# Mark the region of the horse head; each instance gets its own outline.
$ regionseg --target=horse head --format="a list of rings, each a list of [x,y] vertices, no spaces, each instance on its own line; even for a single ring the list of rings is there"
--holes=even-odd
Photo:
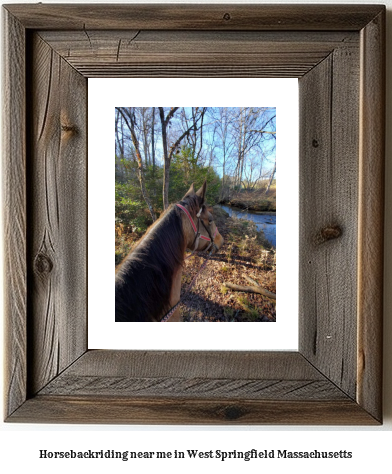
[[[224,240],[218,230],[212,214],[208,208],[205,200],[206,190],[206,181],[197,192],[195,192],[193,183],[181,201],[177,206],[184,211],[184,229],[186,241],[186,245],[189,250],[196,251],[210,251],[214,252],[220,249],[223,244]]]

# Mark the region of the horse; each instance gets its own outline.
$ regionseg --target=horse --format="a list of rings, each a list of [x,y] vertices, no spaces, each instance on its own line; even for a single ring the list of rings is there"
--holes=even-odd
[[[115,322],[162,322],[167,320],[163,318],[180,301],[181,285],[181,279],[186,249],[196,252],[205,250],[218,251],[223,244],[223,238],[220,234],[205,201],[206,187],[206,181],[196,193],[193,184],[179,203],[173,204],[155,221],[117,269],[115,277]],[[167,321],[172,323],[181,321],[178,307]]]

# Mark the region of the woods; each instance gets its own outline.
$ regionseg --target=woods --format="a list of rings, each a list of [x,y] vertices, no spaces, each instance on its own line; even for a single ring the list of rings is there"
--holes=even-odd
[[[218,255],[213,257],[181,307],[181,315],[184,321],[275,321],[276,265],[275,250],[261,230],[261,225],[236,215],[231,216],[217,204],[259,213],[274,214],[276,209],[276,109],[267,107],[213,107],[116,107],[115,112],[115,195],[116,266],[122,261],[151,224],[157,220],[171,203],[180,201],[193,182],[197,188],[207,181],[206,201],[211,208],[219,230],[224,235],[225,243]],[[184,262],[182,285],[185,289],[203,264],[203,257],[195,256]]]
[[[262,107],[243,107],[239,108],[221,107],[116,107],[115,112],[115,158],[116,180],[116,222],[133,230],[145,230],[170,203],[180,199],[193,181],[198,184],[207,179],[208,185],[207,201],[212,205],[221,202],[228,202],[240,192],[262,190],[267,194],[275,175],[276,108]],[[148,209],[147,215],[142,209]]]

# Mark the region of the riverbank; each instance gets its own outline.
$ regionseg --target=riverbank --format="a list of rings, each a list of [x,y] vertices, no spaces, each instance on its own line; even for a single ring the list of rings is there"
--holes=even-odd
[[[264,188],[263,190],[246,191],[242,191],[234,195],[221,200],[220,204],[223,204],[235,207],[241,209],[245,209],[257,212],[276,212],[276,186],[272,186],[266,195]]]
[[[190,293],[186,295],[184,302],[180,308],[181,314],[185,322],[270,322],[276,320],[276,308],[275,301],[260,294],[233,290],[228,288],[225,283],[243,286],[249,286],[249,277],[268,292],[276,293],[276,252],[265,238],[262,232],[258,232],[255,223],[247,220],[231,217],[219,207],[215,206],[213,212],[216,223],[225,240],[224,245],[217,254],[211,257],[206,267],[198,277]],[[182,282],[182,294],[184,295],[188,286],[208,255],[199,254],[186,260]]]
[[[276,248],[276,212],[269,212],[251,211],[247,209],[241,209],[230,206],[219,204],[220,207],[229,214],[229,217],[234,217],[247,220],[252,221],[256,224],[257,230],[263,232],[265,237],[272,246]]]

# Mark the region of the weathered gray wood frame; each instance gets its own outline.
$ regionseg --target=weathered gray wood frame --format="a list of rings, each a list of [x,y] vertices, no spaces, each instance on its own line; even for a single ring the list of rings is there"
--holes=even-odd
[[[6,368],[5,373],[5,419],[10,422],[97,423],[268,424],[378,424],[382,422],[382,319],[385,18],[385,6],[341,5],[47,5],[6,5],[3,10],[4,30],[4,141],[3,145],[4,183]],[[298,352],[224,352],[90,351],[87,347],[87,192],[87,77],[124,76],[176,77],[180,76],[299,77],[300,93],[300,333]]]

